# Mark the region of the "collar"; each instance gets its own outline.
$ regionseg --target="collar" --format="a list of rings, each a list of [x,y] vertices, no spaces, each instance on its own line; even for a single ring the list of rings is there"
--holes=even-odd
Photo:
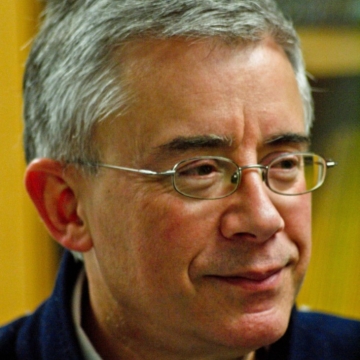
[[[83,293],[83,290],[86,279],[85,272],[83,268],[81,272],[80,272],[75,285],[72,298],[72,317],[74,324],[77,339],[80,345],[81,351],[85,360],[101,360],[101,358],[91,343],[88,337],[83,329],[81,325],[81,301]]]

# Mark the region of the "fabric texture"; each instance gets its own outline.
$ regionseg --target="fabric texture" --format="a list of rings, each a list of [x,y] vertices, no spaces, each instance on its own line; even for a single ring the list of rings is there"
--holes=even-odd
[[[0,329],[0,360],[13,360],[17,359],[26,360],[82,360],[80,347],[76,337],[72,317],[71,306],[73,289],[82,266],[82,262],[76,262],[71,254],[66,251],[61,265],[53,294],[33,314],[19,319],[5,326]],[[258,356],[270,360],[360,360],[360,322],[318,313],[306,312],[299,312],[294,307],[288,329],[283,338],[271,346],[269,353]]]

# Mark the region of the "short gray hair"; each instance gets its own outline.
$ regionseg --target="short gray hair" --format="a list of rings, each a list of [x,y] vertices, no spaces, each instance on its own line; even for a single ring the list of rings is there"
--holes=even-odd
[[[81,159],[96,159],[98,155],[96,145],[92,143],[92,136],[96,124],[110,115],[119,113],[128,106],[129,97],[121,78],[122,67],[121,58],[121,48],[127,43],[135,39],[165,39],[173,37],[199,38],[218,37],[226,42],[234,41],[257,42],[269,34],[284,49],[293,68],[302,98],[304,107],[306,128],[309,133],[313,117],[313,110],[311,90],[307,79],[298,37],[291,23],[283,17],[273,0],[48,0],[43,23],[39,34],[34,42],[27,64],[24,82],[24,106],[25,128],[24,139],[26,158],[28,162],[37,157],[48,157],[58,160],[72,162]]]

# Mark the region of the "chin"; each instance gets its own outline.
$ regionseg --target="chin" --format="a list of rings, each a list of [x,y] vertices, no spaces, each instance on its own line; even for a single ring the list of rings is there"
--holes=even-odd
[[[219,332],[215,333],[216,329],[214,328],[208,345],[211,350],[212,355],[216,354],[232,358],[236,358],[244,356],[263,347],[269,346],[279,340],[285,334],[289,321],[289,316],[266,313],[259,313],[248,315],[240,321],[235,321],[230,325],[218,328]]]
[[[270,310],[243,315],[241,321],[234,323],[229,332],[226,341],[230,347],[237,347],[246,348],[250,350],[255,350],[274,343],[284,335],[288,327],[290,316],[290,311],[286,311],[277,309],[272,309]]]

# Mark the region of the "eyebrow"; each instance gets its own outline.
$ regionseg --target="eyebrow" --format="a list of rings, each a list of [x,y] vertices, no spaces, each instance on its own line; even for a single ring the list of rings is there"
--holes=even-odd
[[[168,142],[153,148],[153,154],[159,158],[166,156],[170,154],[182,153],[185,151],[208,149],[224,149],[229,148],[233,145],[233,140],[231,137],[212,134],[207,135],[189,136],[190,137],[180,136],[175,138]],[[304,134],[292,133],[284,133],[282,134],[277,134],[267,139],[264,143],[265,145],[276,146],[286,144],[298,144],[306,146],[310,146],[310,138]]]
[[[224,148],[231,147],[233,141],[230,137],[215,135],[202,135],[198,136],[184,137],[182,136],[175,138],[169,142],[161,145],[154,150],[162,152],[177,152],[190,150],[203,149],[220,148]]]
[[[309,136],[303,134],[295,133],[287,133],[283,134],[280,134],[273,136],[265,141],[265,144],[273,146],[285,144],[296,144],[305,145],[309,146],[311,142]]]

